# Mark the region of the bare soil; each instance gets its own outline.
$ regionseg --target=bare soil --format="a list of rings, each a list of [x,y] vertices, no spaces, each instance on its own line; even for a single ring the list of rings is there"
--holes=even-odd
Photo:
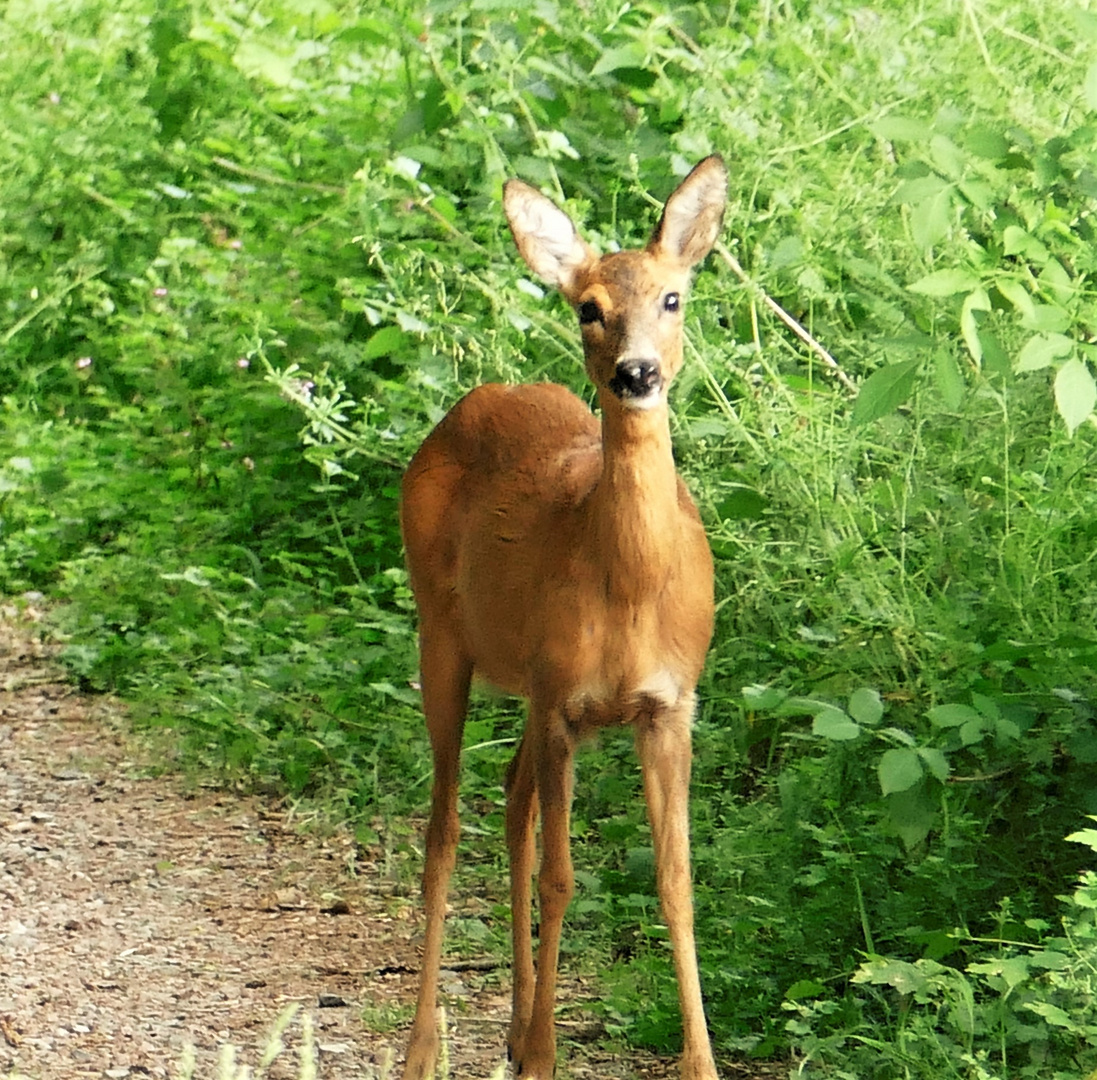
[[[346,831],[303,830],[283,802],[195,786],[177,773],[159,771],[156,751],[135,741],[118,703],[81,694],[65,682],[34,632],[35,610],[0,606],[0,1076],[12,1080],[74,1080],[86,1077],[240,1077],[296,1078],[310,1058],[322,1080],[396,1077],[415,992],[420,924],[417,897]],[[458,1079],[493,1076],[503,1059],[509,977],[505,957],[487,957],[445,971],[451,1075]],[[597,1026],[579,1023],[574,1029],[586,1042],[567,1041],[558,1076],[671,1078],[673,1062],[629,1051],[626,1057],[602,1048]],[[272,1032],[280,1023],[282,1051],[264,1063]]]

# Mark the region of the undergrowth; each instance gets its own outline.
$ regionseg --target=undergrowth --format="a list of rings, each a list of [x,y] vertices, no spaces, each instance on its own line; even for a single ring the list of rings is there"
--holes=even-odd
[[[484,380],[557,380],[585,394],[573,315],[524,276],[499,211],[501,182],[517,174],[557,197],[603,249],[640,241],[678,177],[703,154],[723,152],[733,176],[723,247],[699,273],[689,307],[687,365],[673,390],[675,451],[705,518],[718,566],[718,629],[700,695],[693,811],[700,953],[710,1020],[722,1054],[781,1055],[834,1076],[1069,1076],[1094,1068],[1090,883],[1068,890],[1093,857],[1065,839],[1096,807],[1093,345],[1097,16],[1086,3],[762,4],[392,5],[55,1],[10,4],[2,17],[0,153],[0,588],[50,596],[75,679],[130,698],[139,722],[176,729],[187,762],[326,804],[413,871],[418,854],[404,818],[423,813],[430,783],[416,682],[414,621],[395,517],[401,465],[460,392]],[[635,1042],[670,1049],[679,1038],[669,953],[653,892],[650,842],[628,744],[613,740],[581,756],[574,818],[580,893],[569,916],[568,962],[601,972],[605,1023]],[[475,826],[461,853],[501,896],[501,779],[521,718],[515,703],[479,699],[467,729],[463,801]],[[506,909],[463,925],[457,948],[502,948]]]

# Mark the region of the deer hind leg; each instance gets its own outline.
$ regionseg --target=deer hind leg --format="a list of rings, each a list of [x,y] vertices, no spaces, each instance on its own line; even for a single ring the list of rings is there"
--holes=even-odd
[[[554,1017],[557,969],[563,917],[574,891],[569,832],[573,779],[574,740],[562,715],[556,710],[542,711],[532,704],[517,773],[531,772],[536,782],[536,793],[542,821],[542,852],[538,880],[540,926],[535,987],[529,1021],[511,1045],[516,1075],[521,1080],[552,1080],[556,1046]]]
[[[683,1028],[682,1080],[717,1080],[703,1008],[695,947],[689,841],[689,818],[688,805],[691,764],[691,722],[693,705],[692,694],[688,702],[636,723],[636,743],[643,774],[645,794],[653,836],[658,891],[673,950]]]
[[[533,764],[532,737],[523,738],[507,774],[506,834],[510,861],[511,890],[513,1006],[507,1045],[512,1059],[520,1046],[532,1016],[534,989],[534,971],[532,947],[532,903],[531,886],[535,857],[535,828],[538,812],[537,780]]]
[[[426,857],[422,883],[426,922],[420,989],[402,1080],[431,1080],[438,1055],[437,994],[448,886],[455,863],[459,829],[457,805],[461,740],[467,708],[472,666],[461,651],[456,635],[421,628],[421,673],[423,704],[433,756],[434,772],[431,811],[426,840]]]

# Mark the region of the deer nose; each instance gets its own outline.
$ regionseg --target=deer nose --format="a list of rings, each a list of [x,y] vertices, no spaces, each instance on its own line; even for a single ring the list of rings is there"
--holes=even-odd
[[[625,359],[617,363],[614,377],[609,384],[610,389],[619,399],[644,398],[661,387],[662,379],[658,361]]]

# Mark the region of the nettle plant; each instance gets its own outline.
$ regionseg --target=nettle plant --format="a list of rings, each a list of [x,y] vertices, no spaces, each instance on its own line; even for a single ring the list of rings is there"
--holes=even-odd
[[[1052,371],[1056,409],[1072,435],[1082,423],[1096,424],[1097,387],[1091,367],[1097,359],[1097,296],[1090,282],[1097,262],[1097,223],[1093,208],[1097,179],[1092,153],[1097,126],[1086,123],[1067,134],[1041,139],[1010,125],[961,125],[960,118],[944,112],[932,123],[892,114],[871,125],[875,135],[892,146],[899,161],[893,202],[902,209],[910,236],[933,270],[908,283],[906,289],[919,299],[915,319],[926,331],[955,336],[956,348],[938,347],[929,358],[932,377],[947,407],[958,409],[966,389],[961,364],[1000,383],[1032,372]],[[926,364],[920,357],[887,366],[865,381],[853,419],[869,421],[907,400]],[[1097,66],[1086,83],[1088,109],[1097,109]]]
[[[1028,717],[980,693],[971,693],[971,704],[956,702],[937,705],[925,711],[926,724],[902,726],[884,723],[887,704],[876,689],[862,687],[852,692],[845,708],[821,698],[793,695],[776,687],[748,686],[741,691],[748,711],[785,718],[812,716],[811,736],[825,744],[848,744],[879,749],[874,764],[888,824],[909,850],[924,841],[935,824],[943,788],[959,765],[985,772],[992,769],[995,756],[1015,756]]]

